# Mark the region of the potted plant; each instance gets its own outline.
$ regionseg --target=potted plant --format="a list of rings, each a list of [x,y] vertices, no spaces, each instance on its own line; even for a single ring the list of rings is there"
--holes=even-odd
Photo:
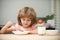
[[[55,25],[54,14],[50,15],[47,15],[46,17],[47,23],[48,23],[54,28]]]

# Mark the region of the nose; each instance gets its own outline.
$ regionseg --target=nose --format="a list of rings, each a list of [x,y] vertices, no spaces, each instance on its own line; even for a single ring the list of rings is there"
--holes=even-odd
[[[28,23],[25,19],[24,23]]]

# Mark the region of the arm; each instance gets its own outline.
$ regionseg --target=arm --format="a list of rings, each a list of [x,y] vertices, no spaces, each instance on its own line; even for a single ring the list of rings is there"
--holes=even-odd
[[[37,34],[38,33],[38,29],[36,27],[35,29],[30,31],[29,33],[32,34]]]
[[[9,27],[13,25],[14,24],[10,21],[8,21],[6,25],[1,29],[0,34],[8,33],[12,31],[13,30],[7,30],[8,28]]]

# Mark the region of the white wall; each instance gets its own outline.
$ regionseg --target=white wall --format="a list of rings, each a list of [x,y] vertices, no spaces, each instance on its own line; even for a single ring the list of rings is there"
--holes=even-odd
[[[17,21],[17,17],[16,19],[19,9],[26,6],[33,7],[35,10],[37,14],[37,17],[44,17],[49,14],[49,15],[52,14],[51,9],[51,0],[0,0],[1,7],[0,8],[1,8],[0,11],[1,9],[0,13],[1,19],[0,17],[1,21],[0,19],[0,24],[6,24],[6,22],[10,20],[14,22],[15,24]]]
[[[60,0],[56,0],[56,5],[57,3],[56,8],[56,29],[59,29],[60,30]],[[59,32],[60,32],[60,31],[59,31]]]
[[[0,25],[1,23],[1,0],[0,1]]]

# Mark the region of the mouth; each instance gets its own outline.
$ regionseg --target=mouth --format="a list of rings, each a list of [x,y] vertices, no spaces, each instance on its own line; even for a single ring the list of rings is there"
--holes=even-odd
[[[25,24],[23,25],[27,25],[29,24]]]

